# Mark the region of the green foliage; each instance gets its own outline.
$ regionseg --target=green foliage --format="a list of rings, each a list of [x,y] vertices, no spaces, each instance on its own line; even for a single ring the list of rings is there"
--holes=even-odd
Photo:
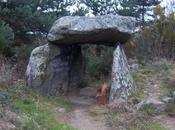
[[[122,7],[117,8],[118,15],[119,14],[125,16],[132,16],[137,18],[143,27],[145,24],[145,17],[146,15],[150,17],[153,15],[149,14],[149,11],[150,13],[152,9],[153,11],[153,7],[159,4],[159,0],[150,0],[152,1],[148,0],[119,0],[119,5]]]
[[[163,34],[167,35],[165,34],[169,32],[174,33],[171,31],[167,31],[167,28],[169,30],[171,25],[170,24],[172,23],[168,23],[169,25],[168,27],[167,25],[165,29],[165,23],[166,25],[165,21],[166,22],[165,20],[167,19],[167,22],[173,22],[173,18],[174,19],[170,14],[170,16],[166,18],[165,13],[165,9],[160,6],[156,6],[158,7],[154,10],[154,12],[157,18],[156,25],[156,29],[157,27],[158,33],[161,35],[165,35]],[[166,29],[166,31],[163,30]]]
[[[137,17],[138,18],[140,14],[139,11],[138,4],[138,0],[119,0],[119,2],[121,6],[121,8],[118,8],[118,14],[119,14],[123,16],[130,16]]]
[[[117,8],[118,3],[117,5],[116,1],[110,0],[82,0],[82,4],[83,2],[88,8],[88,9],[92,11],[92,12],[95,16],[98,15],[102,15],[109,14],[111,13],[116,14],[115,10],[113,9]]]
[[[151,119],[149,116],[145,115],[142,113],[133,113],[123,112],[125,113],[117,112],[109,112],[108,114],[107,112],[106,118],[108,119],[106,119],[112,127],[112,128],[116,129],[133,130],[168,130],[163,127],[162,127],[160,123]]]
[[[86,78],[84,76],[83,80],[82,78],[79,84],[79,87],[82,88],[87,87],[88,86],[88,82]]]
[[[89,60],[88,68],[89,72],[92,76],[97,77],[100,75],[100,71],[101,67],[100,68],[101,63],[101,60],[97,57],[91,57],[90,62]]]
[[[118,0],[120,1],[114,0],[82,0],[82,4],[83,3],[87,6],[89,10],[92,10],[92,13],[95,15],[115,14],[119,14],[125,16],[131,16],[139,18],[140,14],[145,14],[147,10],[147,8],[145,7],[156,5],[158,4],[158,2],[157,0],[151,1],[146,0],[142,1],[134,0]],[[143,9],[140,8],[144,7],[143,8]]]
[[[27,117],[24,121],[21,126],[22,129],[35,130],[45,129],[48,130],[74,130],[66,125],[60,124],[54,120],[52,113],[49,110],[45,109],[44,109],[36,105],[32,100],[28,99],[20,99],[22,100],[17,100],[15,103],[15,108],[18,113],[22,113],[23,115],[23,116]]]
[[[144,90],[145,90],[147,86],[148,88],[147,83],[149,81],[155,80],[160,80],[160,79],[164,81],[164,80],[167,81],[167,80],[170,76],[172,74],[170,74],[172,66],[168,64],[155,64],[151,65],[147,65],[142,67],[142,68],[132,71],[133,78],[136,83],[137,88],[135,92],[131,94],[133,95],[132,96],[139,98],[144,98]],[[166,88],[167,88],[164,84],[163,82],[163,86]],[[165,83],[165,84],[169,85],[166,83]]]
[[[3,37],[0,33],[0,51],[1,53],[6,45],[5,39],[4,36]]]
[[[145,121],[133,124],[133,126],[130,126],[132,127],[128,130],[168,130],[166,129],[160,125],[160,123],[155,121],[149,120],[145,120]]]
[[[5,91],[0,91],[0,107],[3,107],[7,105],[8,104],[9,104],[11,96],[11,94]]]
[[[175,17],[174,13],[173,13],[168,16],[165,15],[165,9],[160,6],[156,6],[158,7],[154,10],[155,18],[156,16],[155,24],[154,24],[150,27],[144,28],[136,38],[136,42],[138,47],[137,49],[140,55],[141,53],[149,58],[160,57],[172,58],[173,60],[175,57],[174,53],[175,51],[175,33],[174,29],[175,23]]]
[[[141,109],[139,110],[142,112],[143,112],[148,115],[156,115],[160,113],[156,110],[156,107],[152,104],[148,104],[146,105]]]
[[[18,86],[14,86],[10,88],[7,89],[9,90],[4,90],[0,92],[0,108],[3,107],[7,107],[11,108],[11,111],[15,111],[18,115],[20,117],[20,121],[18,125],[19,126],[16,126],[17,129],[26,130],[76,130],[72,128],[65,124],[59,123],[55,118],[55,114],[57,114],[57,116],[61,116],[59,112],[57,113],[56,109],[60,107],[61,108],[65,108],[66,112],[69,108],[68,103],[62,99],[55,97],[44,97],[39,93],[35,91],[35,93],[32,92],[34,91],[21,84]]]
[[[173,102],[172,102],[168,104],[167,105],[165,110],[166,114],[168,114],[170,116],[174,116],[175,114],[175,101]]]
[[[170,96],[171,97],[172,96],[172,92],[174,92],[175,90],[175,81],[171,81],[170,79],[166,79],[168,80],[164,81],[164,83],[162,87],[164,90],[165,97],[166,96]]]
[[[3,52],[4,48],[8,46],[9,44],[13,42],[14,38],[14,34],[12,29],[10,28],[8,24],[2,23],[0,26],[0,52]]]
[[[17,1],[15,0],[8,0],[6,3],[0,2],[0,15],[3,21],[4,21],[9,24],[17,35],[25,35],[26,32],[31,32],[29,31],[38,32],[47,33],[49,29],[55,20],[61,16],[67,15],[68,14],[68,10],[67,12],[66,7],[70,4],[61,0],[57,1],[49,0],[24,0]]]
[[[87,63],[85,64],[87,64],[86,68],[86,72],[92,77],[99,79],[102,77],[106,76],[110,76],[112,62],[113,54],[113,48],[108,48],[101,46],[101,48],[96,48],[92,47],[85,49],[84,50],[84,54],[86,58]],[[92,50],[96,52],[94,52],[92,54]]]

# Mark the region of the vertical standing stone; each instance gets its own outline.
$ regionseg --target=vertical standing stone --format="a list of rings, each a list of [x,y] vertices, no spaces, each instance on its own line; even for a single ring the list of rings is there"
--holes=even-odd
[[[114,52],[113,57],[112,75],[112,84],[110,94],[110,103],[115,103],[122,102],[127,100],[128,96],[130,96],[132,92],[135,88],[135,84],[129,70],[129,67],[127,61],[126,56],[123,49],[120,45],[118,45]]]
[[[32,87],[33,89],[35,88],[40,90],[46,94],[53,95],[61,94],[66,92],[74,87],[78,87],[79,83],[80,83],[83,72],[83,68],[82,63],[83,62],[82,57],[81,46],[76,45],[72,46],[60,46],[49,44],[45,44],[47,45],[40,46],[34,49],[31,54],[27,68],[26,74],[27,82],[28,86]]]

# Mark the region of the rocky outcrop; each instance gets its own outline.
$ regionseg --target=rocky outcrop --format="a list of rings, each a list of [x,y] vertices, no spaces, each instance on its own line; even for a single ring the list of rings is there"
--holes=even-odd
[[[130,73],[129,68],[127,61],[126,56],[124,52],[124,51],[120,45],[118,45],[114,52],[113,57],[112,75],[112,82],[110,94],[110,103],[116,103],[116,104],[124,101],[125,102],[135,89],[135,87],[136,87],[132,77]]]
[[[117,42],[124,43],[129,39],[135,28],[135,19],[131,17],[127,17],[116,15],[106,15],[104,16],[89,17],[79,16],[69,16],[63,17],[57,20],[53,25],[50,31],[49,30],[48,38],[49,42],[59,45],[73,45],[89,43],[90,44],[98,44],[111,45],[115,45],[116,43]]]
[[[54,94],[62,93],[67,91],[69,88],[73,87],[78,86],[79,83],[81,79],[82,73],[82,62],[81,47],[79,46],[59,46],[47,44],[46,45],[40,46],[36,48],[32,51],[26,73],[27,77],[27,84],[33,88],[37,88],[41,89],[44,93],[53,95]]]

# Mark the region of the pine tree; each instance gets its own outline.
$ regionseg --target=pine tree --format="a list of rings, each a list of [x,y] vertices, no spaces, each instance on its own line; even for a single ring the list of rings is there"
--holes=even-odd
[[[6,2],[0,2],[0,19],[2,20],[10,26],[13,30],[15,34],[21,36],[26,35],[27,32],[34,32],[47,33],[49,29],[55,20],[60,17],[66,15],[70,14],[69,13],[66,9],[66,8],[69,4],[70,3],[66,2],[63,0],[56,1],[52,0],[9,0]]]
[[[116,14],[115,9],[114,11],[115,1],[111,0],[81,0],[81,2],[87,6],[88,10],[91,10],[92,12],[95,16],[98,15],[114,14]]]
[[[153,7],[154,7],[160,3],[160,1],[158,0],[119,0],[119,4],[121,7],[116,10],[118,10],[118,14],[125,16],[132,16],[138,18],[136,19],[141,19],[138,21],[141,21],[141,26],[144,26],[146,24],[145,22],[145,18],[146,14],[148,16],[152,16],[150,17],[154,16],[150,13],[148,13],[153,11]]]
[[[144,26],[145,26],[145,15],[152,16],[154,16],[152,14],[148,13],[148,11],[152,11],[154,9],[151,7],[154,7],[160,3],[160,0],[138,0],[138,4],[140,9],[139,8],[139,12],[141,15],[141,25]]]
[[[117,9],[118,14],[124,16],[131,16],[139,18],[137,17],[139,17],[139,13],[138,0],[119,0],[119,3],[121,7]]]

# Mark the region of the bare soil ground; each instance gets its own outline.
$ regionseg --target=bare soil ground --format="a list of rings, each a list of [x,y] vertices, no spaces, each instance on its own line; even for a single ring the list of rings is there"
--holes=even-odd
[[[74,128],[78,129],[79,130],[111,130],[110,126],[107,126],[105,118],[105,114],[106,114],[108,110],[106,106],[98,106],[94,97],[83,96],[76,93],[74,96],[74,94],[69,95],[69,99],[73,106],[72,111],[71,111],[65,115],[64,119],[63,117],[64,122],[65,122]],[[95,87],[94,90],[95,91],[96,91]]]
[[[158,115],[160,116],[155,116],[153,119],[160,122],[162,126],[169,130],[175,130],[175,118],[167,116],[168,115]]]
[[[100,106],[96,105],[96,103],[95,98],[82,96],[78,95],[74,96],[71,95],[69,98],[73,105],[73,110],[66,114],[64,118],[64,121],[69,124],[73,127],[79,130],[113,130],[115,129],[108,125],[107,124],[105,115],[109,112],[108,108],[105,106]],[[162,82],[161,79],[157,78],[154,79],[154,78],[149,77],[145,79],[146,81],[146,87],[144,90],[144,99],[152,100],[153,101],[157,102],[161,102],[160,98],[163,94],[164,96],[164,90],[160,87],[162,86]],[[162,126],[168,130],[175,130],[175,118],[169,116],[165,114],[160,114],[162,115],[158,115],[151,117],[154,120],[160,123],[161,125]],[[175,67],[174,65],[171,71],[171,79],[175,80]]]

